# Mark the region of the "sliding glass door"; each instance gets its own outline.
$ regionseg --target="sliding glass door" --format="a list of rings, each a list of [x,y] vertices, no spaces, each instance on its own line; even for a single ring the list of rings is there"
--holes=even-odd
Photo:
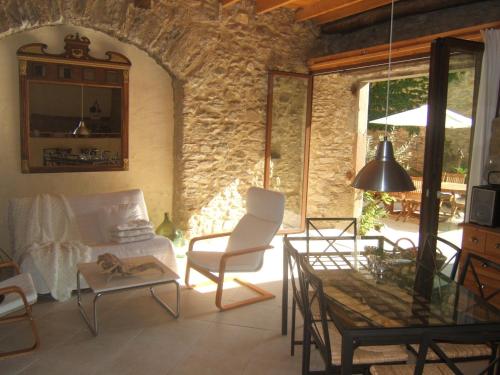
[[[483,44],[454,38],[436,39],[432,44],[429,81],[429,105],[425,143],[424,169],[421,210],[419,231],[420,249],[423,262],[434,270],[435,264],[434,238],[438,235],[446,238],[447,229],[457,231],[456,223],[462,221],[465,214],[468,172],[472,150],[471,148],[474,130],[474,122]],[[449,240],[461,246],[461,228]]]

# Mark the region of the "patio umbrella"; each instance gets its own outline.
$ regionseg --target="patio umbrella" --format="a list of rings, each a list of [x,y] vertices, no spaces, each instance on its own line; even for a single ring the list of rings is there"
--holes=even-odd
[[[402,112],[385,117],[370,121],[373,124],[380,124],[385,125],[387,120],[387,125],[402,126],[416,126],[425,127],[427,124],[427,116],[428,106],[424,104],[423,106],[410,110]],[[470,128],[472,123],[471,119],[450,110],[446,110],[446,118],[445,127],[450,129],[459,128]]]

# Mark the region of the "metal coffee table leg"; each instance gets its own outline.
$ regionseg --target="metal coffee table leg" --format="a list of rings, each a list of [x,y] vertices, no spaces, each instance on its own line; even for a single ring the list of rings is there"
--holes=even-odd
[[[175,280],[170,283],[175,283],[176,287],[176,307],[175,311],[166,303],[157,296],[154,291],[154,287],[149,287],[152,296],[163,308],[175,318],[179,317],[180,295],[180,290],[179,283]]]
[[[175,318],[178,318],[180,314],[180,288],[179,283],[175,280],[164,282],[149,287],[152,297],[171,315]],[[77,271],[77,302],[80,314],[94,336],[98,335],[97,303],[97,301],[102,295],[111,293],[122,292],[128,290],[140,288],[144,288],[146,286],[138,286],[106,292],[100,292],[96,293],[93,300],[92,313],[92,318],[89,317],[82,304],[80,280],[80,271]],[[154,291],[154,287],[158,285],[171,284],[169,283],[174,283],[176,287],[176,306],[175,310],[169,306],[166,302],[159,298]]]
[[[93,300],[93,318],[90,320],[82,305],[81,300],[80,274],[80,271],[77,271],[77,302],[80,314],[91,331],[94,336],[98,335],[97,309],[97,301],[99,297],[103,295],[103,293],[97,293]]]

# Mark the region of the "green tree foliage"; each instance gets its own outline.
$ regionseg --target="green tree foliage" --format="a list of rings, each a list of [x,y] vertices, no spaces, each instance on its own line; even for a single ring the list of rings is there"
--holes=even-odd
[[[417,108],[427,103],[428,97],[429,80],[427,76],[399,79],[391,80],[390,87],[389,108],[388,115],[390,115]],[[370,90],[368,116],[368,122],[378,118],[385,117],[387,84],[386,81],[371,83]],[[455,81],[463,79],[465,72],[454,72],[449,74],[449,83]],[[377,124],[369,124],[369,129],[383,129],[385,125]]]
[[[416,108],[427,103],[428,91],[428,77],[420,77],[416,78],[412,78],[400,79],[391,81],[390,88],[389,115]],[[372,83],[370,89],[368,120],[370,121],[385,116],[387,81]],[[378,125],[371,124],[370,127]]]
[[[365,235],[372,229],[378,230],[379,232],[384,225],[381,220],[388,215],[386,208],[386,206],[390,205],[394,200],[389,194],[365,191],[363,195],[363,212],[360,219],[360,224],[359,231],[360,235]]]

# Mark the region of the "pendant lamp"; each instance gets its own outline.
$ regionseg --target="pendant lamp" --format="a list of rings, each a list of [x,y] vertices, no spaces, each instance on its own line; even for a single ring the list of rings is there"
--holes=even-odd
[[[73,135],[81,135],[85,136],[90,134],[90,130],[86,127],[83,116],[83,84],[81,87],[81,117],[77,127],[73,130]]]
[[[391,7],[390,31],[387,81],[386,104],[386,120],[384,134],[384,139],[378,145],[375,158],[367,164],[359,171],[352,184],[353,187],[364,190],[383,192],[399,192],[416,190],[411,178],[402,166],[395,160],[392,142],[387,139],[387,129],[388,125],[387,121],[389,106],[390,80],[391,76],[392,50],[393,25],[394,11],[394,0],[392,0]]]

